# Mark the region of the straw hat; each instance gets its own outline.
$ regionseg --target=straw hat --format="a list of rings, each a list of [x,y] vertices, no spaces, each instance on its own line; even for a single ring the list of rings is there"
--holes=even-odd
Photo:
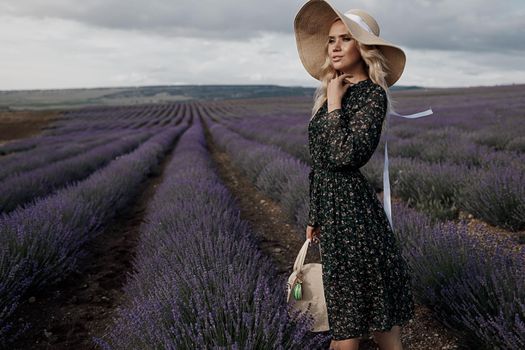
[[[387,75],[385,79],[390,88],[401,76],[405,66],[406,58],[404,51],[397,46],[379,37],[380,31],[378,23],[369,13],[359,9],[351,9],[342,14],[325,0],[309,0],[298,12],[294,21],[294,27],[296,42],[300,58],[308,73],[316,79],[320,81],[321,66],[325,61],[327,53],[324,49],[332,22],[338,16],[346,26],[352,37],[359,42],[368,45],[376,45],[385,57],[387,61]]]

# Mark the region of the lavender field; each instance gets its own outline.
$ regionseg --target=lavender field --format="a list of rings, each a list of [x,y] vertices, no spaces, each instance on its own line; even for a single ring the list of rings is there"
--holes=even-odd
[[[310,96],[291,96],[216,100],[194,100],[161,104],[89,107],[65,111],[35,136],[0,142],[0,348],[79,349],[328,349],[329,335],[309,332],[310,315],[291,314],[287,305],[285,285],[298,249],[304,241],[308,209],[310,159],[307,146],[307,128],[312,102]],[[360,169],[381,196],[384,144],[388,140],[394,230],[414,277],[413,289],[419,309],[430,312],[428,320],[419,313],[403,340],[412,349],[445,348],[426,333],[451,341],[449,348],[486,349],[525,349],[525,90],[523,85],[468,88],[404,90],[394,92],[396,112],[410,114],[432,106],[433,116],[411,120],[391,116],[381,142],[370,162]],[[120,242],[103,254],[95,254],[92,248],[110,241]],[[227,168],[248,184],[243,186],[225,176]],[[276,219],[283,229],[269,230],[262,225]],[[275,246],[268,250],[260,232],[266,231]],[[98,262],[94,271],[86,273],[85,261]],[[67,284],[60,299],[47,297]],[[262,213],[260,219],[242,214],[249,210]],[[120,256],[116,265],[105,263],[110,256]],[[246,202],[255,194],[265,202]],[[377,349],[372,341],[365,344],[367,349]],[[134,239],[121,239],[132,230]],[[271,203],[272,212],[259,207]]]

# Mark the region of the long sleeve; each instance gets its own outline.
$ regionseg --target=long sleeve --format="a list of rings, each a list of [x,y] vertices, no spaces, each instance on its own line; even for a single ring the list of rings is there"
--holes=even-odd
[[[308,219],[307,224],[310,226],[315,227],[319,225],[319,220],[318,216],[319,210],[319,204],[318,199],[319,201],[318,191],[314,183],[314,168],[312,167],[309,173],[309,208]]]
[[[359,168],[366,164],[376,149],[380,139],[382,127],[382,123],[386,115],[387,101],[386,91],[381,86],[376,85],[371,91],[362,107],[351,106],[343,104],[342,109],[336,109],[327,114],[325,121],[325,132],[321,136],[326,146],[323,153],[323,163],[326,165],[327,169],[334,170],[342,168]]]

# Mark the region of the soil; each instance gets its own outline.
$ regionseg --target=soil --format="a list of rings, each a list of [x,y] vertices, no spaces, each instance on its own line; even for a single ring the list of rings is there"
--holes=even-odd
[[[55,286],[42,290],[37,294],[28,296],[33,302],[27,303],[17,311],[17,318],[28,320],[35,325],[11,349],[63,350],[70,349],[80,350],[97,348],[91,341],[92,336],[102,337],[106,328],[111,326],[114,311],[125,301],[122,289],[126,282],[128,274],[132,273],[132,262],[135,255],[135,248],[139,238],[139,229],[144,217],[147,204],[154,194],[172,154],[173,148],[165,157],[160,166],[158,171],[142,184],[139,194],[131,207],[119,213],[105,231],[88,244],[88,257],[79,263],[80,269]]]
[[[207,127],[205,133],[209,149],[213,159],[218,168],[219,174],[222,180],[239,202],[242,218],[250,222],[260,242],[261,249],[270,256],[277,266],[280,273],[286,276],[290,274],[296,257],[304,241],[301,234],[293,229],[293,225],[276,202],[269,198],[261,192],[244,176],[233,166],[230,157],[216,147]],[[402,339],[405,349],[417,350],[440,349],[458,349],[462,347],[457,337],[449,330],[432,317],[432,311],[423,305],[416,303],[416,314],[414,319],[401,329]],[[305,262],[320,262],[318,246],[314,244],[308,252]],[[372,339],[364,337],[360,343],[360,349],[380,349]]]
[[[35,135],[41,132],[46,126],[55,121],[63,118],[60,111],[49,110],[41,111],[35,111],[26,110],[22,111],[0,111],[0,145],[12,140],[23,138]]]
[[[525,248],[525,230],[509,231],[500,227],[492,225],[474,217],[470,214],[463,211],[460,211],[459,217],[467,221],[468,233],[477,238],[482,245],[490,252],[493,252],[494,242],[487,239],[487,234],[492,235],[490,238],[495,240],[501,248],[516,256]]]

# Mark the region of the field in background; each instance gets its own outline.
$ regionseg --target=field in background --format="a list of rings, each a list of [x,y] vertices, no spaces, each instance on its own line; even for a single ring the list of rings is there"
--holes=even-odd
[[[313,94],[314,88],[288,87],[273,85],[181,85],[179,86],[158,86],[136,87],[74,89],[39,90],[0,91],[0,111],[27,109],[43,109],[74,108],[103,105],[133,105],[149,103],[171,103],[199,99],[205,99],[210,100],[267,97],[278,96],[309,96]],[[398,86],[391,88],[394,90],[421,89],[416,86]]]
[[[190,93],[146,88],[140,93],[117,89],[45,99],[43,91],[20,100],[17,104],[54,110],[0,112],[0,245],[6,247],[0,257],[0,346],[14,342],[27,346],[86,349],[92,341],[118,349],[139,348],[147,345],[183,347],[191,344],[252,346],[253,338],[270,347],[311,348],[327,340],[307,333],[305,319],[288,319],[281,289],[303,241],[307,210],[309,158],[306,132],[312,104],[311,89],[268,87],[221,88],[203,85]],[[517,349],[525,345],[523,305],[525,301],[525,231],[525,137],[525,85],[445,89],[410,89],[394,91],[397,112],[407,114],[432,107],[434,115],[413,121],[390,117],[388,128],[394,226],[414,275],[418,307],[417,318],[404,331],[404,341],[411,349],[456,348],[461,342],[479,350],[492,348]],[[384,137],[372,159],[362,170],[381,196]],[[17,95],[13,93],[0,104],[14,106]],[[370,340],[364,348],[377,349]],[[75,109],[56,109],[71,104]],[[75,108],[89,103],[97,106]],[[122,106],[103,105],[123,102]],[[209,272],[207,279],[198,279]]]

